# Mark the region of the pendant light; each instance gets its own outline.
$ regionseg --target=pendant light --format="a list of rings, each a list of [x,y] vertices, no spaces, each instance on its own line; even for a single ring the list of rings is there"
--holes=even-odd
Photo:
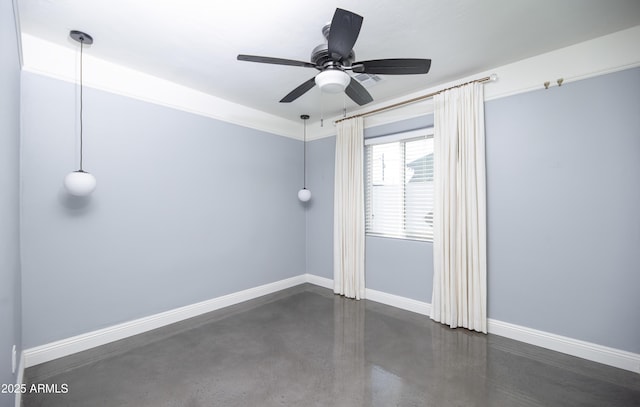
[[[311,193],[306,187],[306,122],[311,116],[304,114],[299,117],[303,120],[304,125],[303,152],[303,189],[298,190],[298,199],[303,202],[309,201],[311,197]]]
[[[71,38],[80,43],[80,101],[80,110],[79,114],[80,122],[80,154],[79,169],[68,174],[64,180],[64,186],[69,193],[76,196],[87,196],[96,188],[96,178],[91,174],[83,170],[83,71],[82,67],[83,57],[83,48],[84,44],[92,44],[93,40],[91,36],[85,33],[74,30],[69,33]]]

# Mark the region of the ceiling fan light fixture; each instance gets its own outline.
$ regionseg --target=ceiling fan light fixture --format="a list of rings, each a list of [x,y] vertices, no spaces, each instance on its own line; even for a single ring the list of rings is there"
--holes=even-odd
[[[342,92],[346,89],[350,82],[351,78],[347,73],[341,70],[337,69],[328,69],[322,72],[321,72],[315,77],[315,81],[317,85],[323,92],[332,93],[338,93]]]

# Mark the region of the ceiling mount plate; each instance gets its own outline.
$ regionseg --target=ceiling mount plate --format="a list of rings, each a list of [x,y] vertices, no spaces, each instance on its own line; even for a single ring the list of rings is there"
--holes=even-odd
[[[84,44],[92,44],[93,42],[93,38],[89,35],[83,32],[75,30],[71,30],[73,31],[70,31],[70,37],[76,41],[81,43]]]
[[[306,114],[304,114],[299,117],[303,120],[306,120],[310,118],[310,116]]]

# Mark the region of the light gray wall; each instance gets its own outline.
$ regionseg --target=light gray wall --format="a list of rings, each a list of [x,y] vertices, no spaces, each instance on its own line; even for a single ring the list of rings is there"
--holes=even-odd
[[[640,69],[634,69],[488,102],[486,106],[488,214],[488,298],[489,316],[496,319],[633,352],[640,353],[640,294],[640,147]]]
[[[433,267],[433,258],[432,243],[413,240],[405,240],[367,236],[365,243],[366,247],[365,266],[366,274],[365,279],[367,288],[420,301],[431,302]]]
[[[335,136],[307,142],[307,186],[312,193],[312,199],[308,202],[306,210],[306,269],[308,273],[322,277],[333,279],[333,213],[334,179],[335,167],[334,163],[335,145]]]
[[[67,172],[77,169],[77,112],[75,85],[29,73],[22,73],[23,152],[23,263],[24,347],[31,347],[301,274],[304,270],[304,209],[296,197],[301,181],[301,142],[85,87],[84,106],[85,169],[97,176],[97,188],[89,199],[72,198],[63,190],[62,181]]]
[[[13,345],[17,345],[17,351],[21,352],[21,313],[20,308],[21,300],[20,277],[19,191],[20,99],[20,65],[16,27],[11,0],[0,0],[0,96],[0,159],[0,383],[8,384],[16,382],[16,377],[11,370],[11,350]],[[0,406],[13,406],[14,394],[0,394]]]
[[[635,322],[640,314],[640,210],[640,69],[634,69],[487,102],[485,108],[487,149],[488,237],[488,313],[491,318],[640,354],[640,325]],[[432,248],[430,243],[366,237],[366,287],[422,301],[431,302],[432,280]],[[332,223],[332,206],[311,207],[307,214],[308,259],[331,258]],[[315,179],[315,171],[333,174],[334,138],[310,143],[311,160],[318,163],[310,169],[309,178]],[[367,137],[416,128],[412,120],[368,130]],[[332,262],[316,260],[309,268],[311,273],[332,278]],[[334,181],[323,176],[321,191],[332,191]]]

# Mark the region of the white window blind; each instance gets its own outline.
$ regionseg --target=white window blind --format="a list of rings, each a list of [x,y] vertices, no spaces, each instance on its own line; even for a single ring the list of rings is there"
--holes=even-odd
[[[365,232],[369,235],[430,241],[433,239],[433,128],[424,129],[365,140],[366,190],[366,217]]]

